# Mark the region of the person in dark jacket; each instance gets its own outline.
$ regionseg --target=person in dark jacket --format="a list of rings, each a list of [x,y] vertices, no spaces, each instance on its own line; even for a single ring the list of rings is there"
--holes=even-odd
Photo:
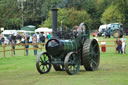
[[[121,50],[122,46],[122,43],[120,39],[121,38],[117,38],[116,42],[117,46],[116,51],[117,49],[118,53],[122,53],[122,48]]]
[[[28,50],[29,46],[28,42],[29,44],[29,41],[27,37],[25,37],[24,44],[25,42],[26,54],[27,56],[28,54]]]
[[[15,40],[12,40],[11,44],[12,44],[13,53],[15,56]]]

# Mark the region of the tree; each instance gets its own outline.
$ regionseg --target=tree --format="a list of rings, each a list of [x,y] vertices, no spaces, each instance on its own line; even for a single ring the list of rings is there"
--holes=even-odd
[[[58,14],[58,27],[61,26],[61,21],[62,21],[64,26],[71,27],[75,26],[73,25],[78,25],[82,22],[87,22],[85,23],[90,24],[91,23],[91,19],[87,12],[84,10],[79,10],[81,11],[73,9],[69,9],[63,8],[65,9],[59,9]],[[47,27],[51,28],[52,26],[52,21],[51,23],[52,19],[51,12],[50,10],[48,18],[44,23],[44,25],[42,22],[41,26]]]
[[[124,25],[124,28],[128,28],[128,0],[114,0],[113,3],[113,5],[117,5],[119,10],[123,15],[125,19],[124,22],[121,23]]]
[[[32,24],[37,26],[40,24],[41,24],[42,19],[41,10],[42,4],[43,4],[45,0],[27,0],[24,4],[24,8],[25,6],[24,11],[24,19],[25,23],[23,24],[28,25]]]
[[[122,14],[121,12],[118,8],[118,6],[116,5],[111,5],[110,7],[106,9],[104,13],[102,15],[101,22],[105,24],[118,22],[119,23],[123,23],[125,20],[123,12]]]
[[[14,29],[18,28],[21,23],[20,20],[18,12],[17,5],[15,1],[16,0],[1,0],[0,3],[0,17],[1,15],[0,20],[0,26],[5,28],[6,29]]]

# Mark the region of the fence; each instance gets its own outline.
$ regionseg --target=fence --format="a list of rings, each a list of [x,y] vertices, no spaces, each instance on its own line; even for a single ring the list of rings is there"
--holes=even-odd
[[[106,42],[105,46],[107,47],[105,48],[114,48],[115,54],[117,52],[116,49],[116,45],[115,40],[110,40],[108,41],[98,41],[100,49],[101,51],[101,46],[102,48],[101,42]]]
[[[2,51],[1,49],[0,52],[1,54],[3,51],[3,56],[6,57],[6,52],[10,51],[11,52],[11,56],[15,55],[13,54],[13,50],[12,45],[7,45],[2,45],[1,47],[0,45],[0,49],[2,47]],[[26,54],[26,49],[30,50],[34,50],[35,48],[31,47],[32,48],[25,48],[25,46],[26,44],[15,44],[15,46],[22,46],[22,48],[17,48],[14,50],[23,50],[24,52],[24,57]],[[116,53],[116,45],[114,40],[110,40],[112,41],[104,41],[108,44],[105,45],[107,49],[108,48],[114,48]],[[44,47],[43,45],[45,45],[45,43],[38,43],[36,44],[40,47],[36,48],[36,49],[40,49],[41,52]],[[101,42],[103,41],[98,41],[99,42],[99,46],[101,49]],[[30,45],[33,45],[33,43],[29,43],[31,44],[27,44]],[[9,47],[10,46],[10,48],[10,49],[5,49],[8,48],[9,48]],[[112,44],[113,41],[113,46]]]
[[[24,52],[24,57],[26,54],[26,49],[30,50],[34,49],[32,50],[36,49],[40,49],[41,52],[43,48],[45,44],[46,43],[36,43],[37,46],[38,44],[38,48],[32,48],[34,47],[26,48],[24,47],[27,45],[31,45],[32,46],[36,44],[30,43],[28,44],[15,44],[15,48],[17,46],[23,46],[19,48],[16,48],[15,51],[18,50],[23,50]],[[0,47],[2,50],[0,50],[0,53],[3,52],[3,56],[6,57],[6,52],[10,51],[11,52],[11,56],[15,55],[13,53],[14,50],[13,49],[13,45],[3,45],[1,46]],[[9,47],[10,47],[10,48],[9,49]],[[6,50],[6,48],[7,48],[7,49]],[[1,55],[0,54],[0,56],[1,56]]]

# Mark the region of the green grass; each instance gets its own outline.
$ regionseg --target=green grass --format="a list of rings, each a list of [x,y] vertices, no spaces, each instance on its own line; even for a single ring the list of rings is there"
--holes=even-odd
[[[31,50],[29,56],[23,56],[23,54],[22,52],[18,52],[15,56],[9,57],[6,56],[6,58],[2,57],[0,59],[0,85],[128,85],[128,49],[126,49],[127,54],[124,54],[124,55],[116,53],[113,50],[116,48],[109,48],[106,53],[102,53],[101,51],[100,61],[100,65],[98,70],[93,72],[87,71],[84,70],[83,66],[81,66],[80,71],[78,74],[72,76],[68,75],[65,71],[57,72],[52,68],[52,70],[47,74],[41,75],[37,72],[35,64],[36,60],[36,58],[37,57],[33,56],[33,50]],[[105,39],[107,40],[111,40],[112,38],[110,39]],[[1,56],[3,54],[1,53],[0,53]],[[100,40],[103,38],[99,38]],[[128,37],[127,40],[128,42]],[[20,55],[21,53],[21,57]],[[128,46],[128,43],[127,44]]]

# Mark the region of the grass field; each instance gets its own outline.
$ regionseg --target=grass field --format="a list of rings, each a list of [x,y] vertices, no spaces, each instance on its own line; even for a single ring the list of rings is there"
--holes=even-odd
[[[106,53],[102,53],[101,51],[100,62],[99,70],[91,72],[87,71],[84,70],[83,66],[81,66],[80,71],[78,74],[72,76],[68,75],[67,74],[65,71],[57,72],[52,68],[52,70],[47,74],[41,75],[37,72],[35,64],[36,60],[36,56],[33,56],[33,51],[34,50],[30,51],[29,56],[23,56],[23,53],[21,52],[17,52],[17,54],[15,56],[9,57],[4,58],[4,57],[0,57],[0,80],[0,85],[128,85],[128,48],[126,48],[126,51],[127,53],[123,55],[121,54],[115,53],[115,48],[108,48]],[[108,40],[113,40],[113,38],[109,39],[105,39]],[[103,38],[99,38],[100,41]],[[128,36],[127,38],[127,43],[128,41]],[[1,53],[0,53],[0,56],[3,54]],[[128,46],[128,43],[127,44]]]

